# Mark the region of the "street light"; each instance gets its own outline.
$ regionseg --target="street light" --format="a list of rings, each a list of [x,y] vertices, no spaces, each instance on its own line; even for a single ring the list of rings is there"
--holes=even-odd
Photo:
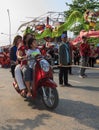
[[[9,22],[9,43],[11,46],[11,25],[10,14],[9,9],[7,9]]]

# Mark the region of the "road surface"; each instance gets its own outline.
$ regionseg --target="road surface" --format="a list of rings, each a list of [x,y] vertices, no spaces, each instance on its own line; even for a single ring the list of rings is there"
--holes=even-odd
[[[72,87],[60,87],[58,83],[58,75],[57,70],[54,74],[54,79],[57,83],[58,84],[58,88],[59,98],[60,98],[58,107],[53,111],[49,111],[38,101],[29,102],[25,99],[18,95],[12,86],[12,82],[13,80],[11,76],[10,69],[6,69],[0,68],[0,130],[99,130],[99,69],[97,70],[88,69],[86,72],[88,75],[88,77],[83,79],[78,78],[79,68],[73,68],[73,74],[75,75],[69,75],[69,82],[74,86]]]

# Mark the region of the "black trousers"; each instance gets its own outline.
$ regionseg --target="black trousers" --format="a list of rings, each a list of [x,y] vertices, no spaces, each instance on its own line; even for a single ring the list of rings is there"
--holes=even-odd
[[[74,65],[77,65],[75,64],[79,65],[80,61],[80,57],[74,57]]]
[[[95,59],[94,57],[89,57],[89,65],[90,67],[94,67]]]
[[[59,84],[64,84],[64,85],[68,84],[68,67],[59,67]]]
[[[71,74],[72,74],[72,67],[68,67],[68,73]],[[72,65],[70,63],[67,65]]]
[[[68,70],[69,74],[72,74],[72,67],[69,67]]]
[[[15,69],[16,65],[11,65],[11,73],[13,78],[15,78]]]

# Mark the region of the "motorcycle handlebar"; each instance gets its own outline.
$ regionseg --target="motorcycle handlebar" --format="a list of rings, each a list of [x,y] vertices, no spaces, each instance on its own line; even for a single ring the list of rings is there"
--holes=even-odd
[[[42,58],[45,58],[41,55],[36,55],[35,57],[31,55],[28,55],[28,56],[22,59],[21,61],[25,61],[25,60],[29,61],[30,60],[34,60]]]

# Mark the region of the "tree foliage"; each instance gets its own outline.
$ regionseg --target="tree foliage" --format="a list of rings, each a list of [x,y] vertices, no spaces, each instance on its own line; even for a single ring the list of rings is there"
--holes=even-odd
[[[99,11],[99,0],[72,0],[72,3],[71,4],[67,3],[66,4],[67,7],[68,5],[69,9],[63,13],[65,13],[65,15],[66,21],[68,19],[71,14],[75,11],[77,11],[81,13],[83,17],[85,11],[87,10],[98,11]],[[82,30],[87,30],[88,28],[87,24],[85,24],[83,19],[82,18],[79,24],[76,24],[76,26],[73,26],[71,29],[72,32],[73,30],[74,34],[75,35],[80,34],[78,33]]]

